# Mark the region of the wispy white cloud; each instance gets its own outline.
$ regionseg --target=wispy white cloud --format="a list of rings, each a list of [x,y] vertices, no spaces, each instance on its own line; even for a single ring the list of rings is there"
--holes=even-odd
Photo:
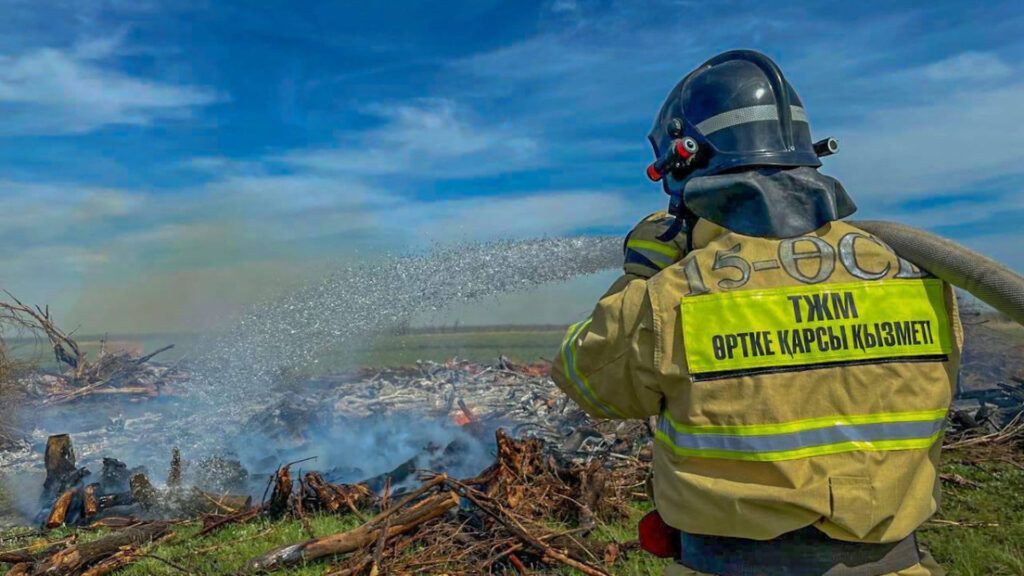
[[[101,229],[117,218],[134,214],[143,207],[143,198],[134,192],[115,189],[56,184],[25,183],[0,180],[0,194],[4,199],[4,209],[0,211],[0,253],[16,249],[26,244],[47,243],[53,239],[85,229]]]
[[[396,209],[397,222],[411,228],[420,240],[445,241],[470,241],[564,235],[595,227],[623,227],[649,213],[620,193],[583,190],[553,191],[540,194],[523,194],[434,202],[421,202]]]
[[[316,175],[230,177],[171,195],[124,189],[116,194],[62,187],[68,198],[76,198],[76,209],[48,210],[41,208],[57,198],[7,197],[7,201],[22,208],[19,227],[12,226],[14,218],[0,222],[0,228],[17,238],[0,252],[0,285],[52,305],[75,322],[85,322],[85,330],[192,329],[211,326],[272,289],[298,282],[301,275],[319,275],[325,261],[425,250],[436,243],[474,241],[570,234],[597,227],[624,227],[652,210],[615,191],[570,190],[547,193],[512,193],[496,197],[433,201],[388,197],[386,191],[367,188],[353,194],[353,183],[345,177]],[[18,237],[19,231],[32,234],[31,241]],[[127,305],[133,317],[124,317]]]
[[[148,78],[123,71],[117,65],[118,52],[123,46],[123,36],[115,35],[83,40],[68,48],[34,47],[10,54],[0,54],[0,112],[5,116],[0,132],[26,134],[52,134],[85,133],[110,125],[148,125],[159,119],[180,119],[189,117],[195,108],[211,104],[223,98],[217,92],[208,88]]]
[[[542,147],[539,141],[514,125],[486,119],[448,99],[434,99],[391,105],[377,104],[366,108],[366,112],[381,121],[376,127],[354,134],[343,136],[336,147],[324,149],[295,151],[285,155],[282,160],[297,167],[322,172],[372,176],[401,174],[410,178],[464,178],[510,172],[537,167],[543,163]]]
[[[927,106],[893,106],[865,114],[856,124],[837,128],[842,147],[841,153],[825,163],[846,183],[849,190],[859,198],[878,207],[891,206],[905,200],[926,195],[961,194],[980,182],[1000,176],[1024,173],[1021,156],[1024,145],[1024,132],[1015,128],[1024,124],[1024,84],[1011,84],[985,90],[953,92],[936,96],[935,103]]]
[[[930,79],[940,81],[961,81],[968,82],[976,80],[1000,80],[1008,78],[1013,74],[1013,69],[996,54],[982,52],[971,51],[961,53],[924,67],[925,76]]]

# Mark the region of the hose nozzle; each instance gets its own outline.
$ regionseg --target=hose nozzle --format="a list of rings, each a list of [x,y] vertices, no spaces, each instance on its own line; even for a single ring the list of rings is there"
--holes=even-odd
[[[646,174],[649,179],[655,182],[660,181],[665,175],[678,168],[689,166],[699,151],[699,144],[691,137],[687,136],[673,141],[664,154],[647,167]]]

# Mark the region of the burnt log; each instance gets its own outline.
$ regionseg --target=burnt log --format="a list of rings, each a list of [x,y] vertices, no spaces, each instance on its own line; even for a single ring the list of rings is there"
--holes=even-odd
[[[75,499],[78,489],[72,488],[63,493],[55,502],[44,524],[46,529],[54,529],[65,525],[69,519],[68,514]]]
[[[116,493],[129,491],[129,483],[132,473],[128,468],[126,464],[114,458],[104,457],[102,461],[101,482],[102,492],[107,493]]]
[[[320,507],[330,512],[337,512],[344,504],[342,498],[333,490],[333,486],[325,481],[318,472],[310,472],[305,475],[305,483],[308,488],[314,495]]]
[[[418,468],[417,463],[419,459],[419,454],[410,458],[390,471],[368,479],[363,482],[371,491],[379,493],[387,487],[402,483],[415,474]]]
[[[178,447],[174,447],[172,451],[172,455],[170,467],[167,478],[166,485],[171,488],[181,486],[182,466],[180,451]]]
[[[168,533],[168,524],[164,522],[153,522],[127,528],[92,541],[69,546],[44,559],[35,562],[30,565],[22,564],[15,566],[10,573],[32,576],[69,576],[73,574],[80,574],[92,567],[125,550],[136,549]]]
[[[105,494],[97,498],[97,507],[99,511],[105,510],[109,508],[131,505],[134,501],[131,492],[122,492],[124,493]]]
[[[369,487],[364,484],[349,484],[337,485],[327,482],[320,473],[314,471],[305,474],[305,484],[313,496],[313,503],[320,508],[330,512],[337,512],[344,507],[364,520],[359,512],[358,507],[370,504],[374,497]]]
[[[130,484],[131,495],[134,502],[139,503],[144,510],[150,510],[159,504],[159,495],[148,479],[145,474],[137,473],[131,477]]]

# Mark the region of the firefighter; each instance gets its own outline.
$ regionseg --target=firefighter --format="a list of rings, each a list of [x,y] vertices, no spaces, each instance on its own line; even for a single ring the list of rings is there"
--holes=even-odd
[[[649,136],[657,159],[647,172],[671,197],[670,210],[646,218],[626,237],[624,274],[601,299],[590,317],[571,327],[558,353],[552,374],[558,386],[594,418],[657,418],[652,487],[657,513],[640,523],[645,548],[676,558],[667,574],[798,576],[925,576],[945,573],[916,543],[914,531],[938,509],[940,493],[939,458],[944,422],[954,393],[963,338],[952,288],[906,261],[875,236],[842,221],[857,208],[838,181],[818,172],[820,157],[835,151],[833,140],[812,144],[806,110],[774,62],[756,51],[732,51],[714,57],[685,77],[670,93]]]

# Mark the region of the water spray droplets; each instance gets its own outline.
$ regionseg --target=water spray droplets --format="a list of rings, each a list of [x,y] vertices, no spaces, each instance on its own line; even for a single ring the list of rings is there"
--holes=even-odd
[[[277,301],[260,306],[236,324],[235,328],[206,345],[208,352],[197,363],[193,391],[199,401],[196,415],[203,421],[240,423],[267,402],[267,392],[282,373],[314,364],[323,353],[332,349],[352,349],[363,345],[366,339],[398,328],[423,311],[438,311],[449,305],[522,290],[616,267],[621,264],[621,239],[610,237],[576,237],[497,242],[479,245],[459,245],[437,248],[429,255],[386,257],[361,267],[347,266]]]

